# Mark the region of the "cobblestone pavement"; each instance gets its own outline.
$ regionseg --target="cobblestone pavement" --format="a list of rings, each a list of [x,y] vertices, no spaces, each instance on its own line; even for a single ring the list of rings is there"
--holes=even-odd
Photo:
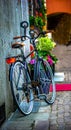
[[[55,102],[51,107],[51,111],[49,123],[49,130],[71,130],[71,91],[64,91],[60,92],[57,92],[57,94]],[[71,83],[71,46],[65,47],[67,46],[61,45],[57,45],[55,49],[54,48],[53,52],[58,58],[58,62],[55,67],[57,72],[64,72],[65,77],[63,82],[66,83]]]
[[[49,130],[71,130],[71,90],[70,92],[68,91],[66,92],[58,92],[57,95],[55,103],[52,105],[51,110],[50,118],[49,125]]]
[[[57,45],[53,51],[52,53],[56,55],[58,59],[58,61],[56,65],[55,66],[55,71],[58,72],[64,72],[65,77],[64,82],[65,83],[71,83],[71,46],[59,45]]]
[[[57,72],[58,70],[59,72],[62,71],[69,71],[70,70],[71,72],[71,46],[59,45],[58,44],[52,52],[52,53],[56,55],[58,59],[58,61],[55,67]]]

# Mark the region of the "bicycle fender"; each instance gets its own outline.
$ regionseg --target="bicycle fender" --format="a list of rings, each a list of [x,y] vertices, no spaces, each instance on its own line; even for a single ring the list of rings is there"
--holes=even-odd
[[[14,64],[13,63],[10,67],[9,72],[9,81],[12,81],[12,73]]]

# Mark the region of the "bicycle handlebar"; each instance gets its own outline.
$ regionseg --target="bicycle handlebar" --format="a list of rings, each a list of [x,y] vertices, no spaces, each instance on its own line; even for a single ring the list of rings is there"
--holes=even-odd
[[[50,32],[53,32],[53,30],[51,30],[43,31],[38,34],[39,33],[35,30],[33,30],[29,31],[30,37],[26,35],[26,29],[28,26],[28,22],[26,21],[22,21],[20,24],[21,27],[24,28],[24,36],[17,36],[13,38],[14,40],[19,39],[21,39],[23,42],[26,38],[27,36],[30,40],[34,40],[35,41],[40,35],[44,35]],[[35,35],[36,33],[36,37]],[[23,41],[23,39],[24,39],[24,40]]]
[[[31,39],[35,39],[33,40],[37,39],[40,35],[44,35],[43,36],[48,33],[55,32],[52,30],[43,31],[38,34],[38,31],[37,33],[34,29],[34,31],[32,30],[30,31]],[[34,36],[36,33],[37,36],[36,37]]]
[[[47,34],[47,31],[42,31],[44,32],[40,32],[36,37],[32,37],[32,38],[26,35],[27,36],[21,36],[21,40],[23,41],[27,38],[26,37],[30,39],[30,40],[34,40],[35,41],[40,35],[44,35]]]
[[[41,35],[43,35],[47,34],[47,31],[43,31],[39,33],[36,37],[32,37],[32,38],[26,35],[22,36],[17,36],[13,37],[14,40],[19,39],[21,39],[21,41],[27,40],[25,39],[27,38],[31,40],[35,40],[34,41]]]
[[[25,41],[26,39],[27,38],[31,40],[35,40],[34,41],[41,35],[44,35],[52,31],[48,30],[47,31],[43,31],[36,35],[38,36],[34,37],[30,37],[26,35],[22,36],[19,36],[13,37],[14,40],[19,39],[21,39],[21,41]],[[31,34],[31,31],[30,32]],[[34,34],[34,31],[33,32]]]

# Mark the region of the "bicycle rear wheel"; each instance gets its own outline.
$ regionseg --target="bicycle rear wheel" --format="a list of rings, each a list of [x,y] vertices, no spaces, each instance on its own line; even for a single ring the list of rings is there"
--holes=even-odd
[[[53,104],[55,100],[56,94],[55,84],[53,74],[51,68],[49,64],[46,60],[42,60],[44,61],[40,61],[38,67],[39,68],[38,75],[40,76],[38,76],[40,79],[40,84],[39,89],[40,87],[40,93],[45,95],[45,98],[44,98],[47,103],[49,104]]]
[[[10,77],[11,81],[10,79],[11,85],[12,93],[18,108],[22,113],[26,115],[30,114],[33,108],[33,90],[30,88],[32,88],[30,84],[31,84],[31,82],[28,72],[25,72],[28,70],[25,70],[23,63],[20,61],[16,61],[12,66],[10,71],[10,75],[11,79]]]

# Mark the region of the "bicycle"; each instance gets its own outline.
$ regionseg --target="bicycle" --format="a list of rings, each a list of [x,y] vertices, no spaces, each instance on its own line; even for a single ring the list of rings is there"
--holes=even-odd
[[[38,55],[38,50],[37,50],[35,42],[38,37],[42,34],[44,35],[47,32],[42,32],[35,36],[35,32],[30,31],[30,37],[28,36],[26,36],[26,28],[28,27],[28,23],[25,21],[23,22],[21,22],[21,27],[25,28],[24,29],[24,36],[20,36],[14,37],[14,40],[19,39],[21,39],[21,42],[16,42],[12,44],[12,48],[19,49],[20,49],[21,53],[21,55],[19,55],[12,57],[8,57],[6,58],[6,62],[12,64],[10,65],[9,74],[11,87],[13,96],[19,110],[25,115],[27,115],[31,113],[32,112],[35,98],[40,98],[38,99],[43,100],[48,104],[53,104],[55,100],[56,95],[55,84],[53,74],[50,66],[49,63]],[[32,43],[34,47],[34,50],[33,50],[26,56],[25,57],[22,48],[25,45],[22,42],[27,38],[29,38]],[[35,50],[35,61],[33,69],[33,78],[32,80],[28,64],[26,60]],[[16,59],[20,57],[21,58],[20,60]]]

